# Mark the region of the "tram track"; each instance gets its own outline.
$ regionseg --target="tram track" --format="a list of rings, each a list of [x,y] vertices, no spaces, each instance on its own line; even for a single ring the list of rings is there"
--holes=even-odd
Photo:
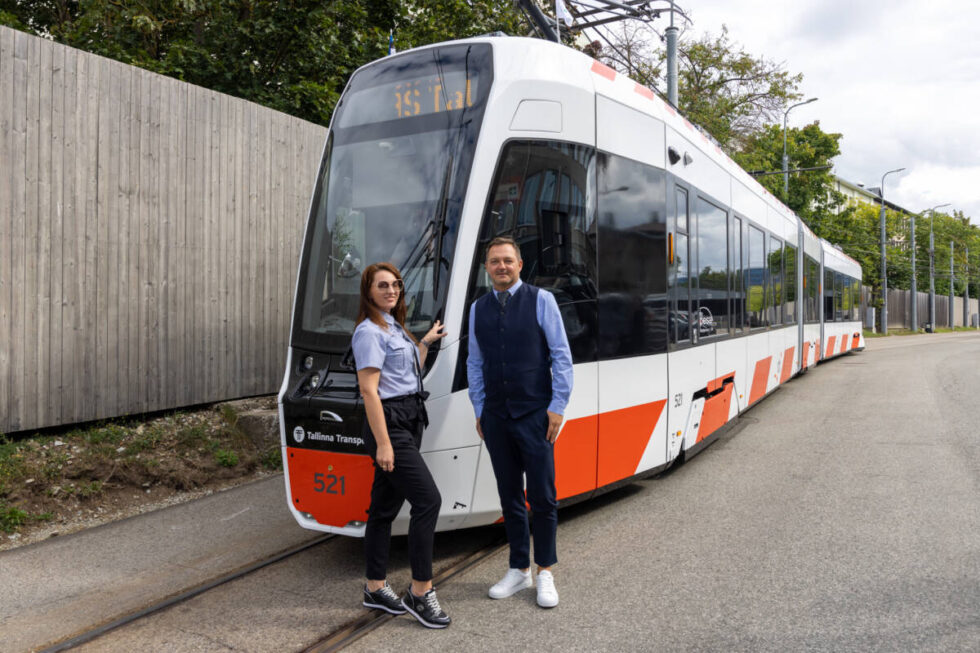
[[[341,536],[328,534],[281,551],[261,560],[203,583],[103,624],[84,631],[60,642],[41,649],[39,653],[57,653],[75,648],[94,641],[115,630],[132,625],[156,614],[200,596],[230,582],[242,579],[260,570],[288,559]],[[373,610],[360,617],[330,632],[302,650],[311,653],[326,653],[340,650],[380,627],[396,616]],[[495,538],[492,542],[438,572],[433,579],[435,585],[442,587],[454,578],[508,546],[504,540]]]
[[[341,650],[395,618],[397,616],[373,609],[370,613],[338,629],[304,649],[302,653],[330,653]],[[433,585],[441,587],[464,572],[507,547],[506,541],[497,539],[487,546],[455,563],[436,574],[433,579]]]
[[[81,633],[51,646],[41,649],[40,653],[56,653],[74,648],[92,641],[114,630],[134,623],[140,620],[201,595],[229,582],[240,579],[264,568],[292,557],[339,536],[328,534],[276,553],[264,559],[218,577],[109,622]]]

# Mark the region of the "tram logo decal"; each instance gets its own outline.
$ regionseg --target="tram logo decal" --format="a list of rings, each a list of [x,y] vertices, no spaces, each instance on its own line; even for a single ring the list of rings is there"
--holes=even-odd
[[[296,426],[293,431],[293,436],[297,444],[299,444],[306,440],[357,446],[364,446],[364,442],[363,438],[356,436],[349,436],[338,433],[323,433],[319,431],[307,431],[301,426]]]

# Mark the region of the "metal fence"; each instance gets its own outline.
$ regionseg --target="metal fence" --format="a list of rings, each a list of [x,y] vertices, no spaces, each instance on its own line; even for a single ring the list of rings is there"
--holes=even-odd
[[[8,432],[177,407],[275,391],[281,380],[301,237],[326,129],[254,104],[0,27],[0,431]]]

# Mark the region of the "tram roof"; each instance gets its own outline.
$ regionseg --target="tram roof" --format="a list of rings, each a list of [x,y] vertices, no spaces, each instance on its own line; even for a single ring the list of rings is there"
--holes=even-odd
[[[691,122],[652,89],[575,49],[538,38],[488,35],[421,46],[397,54],[444,46],[448,44],[487,43],[494,47],[495,79],[525,79],[537,76],[548,81],[559,79],[568,84],[577,85],[591,93],[599,93],[659,120],[688,137],[701,151],[738,181],[752,191],[780,216],[800,225],[810,237],[817,237],[797,215],[726,154],[716,142],[699,127]],[[828,241],[821,238],[821,245],[825,251],[860,268],[857,262]],[[500,65],[509,62],[514,65]]]

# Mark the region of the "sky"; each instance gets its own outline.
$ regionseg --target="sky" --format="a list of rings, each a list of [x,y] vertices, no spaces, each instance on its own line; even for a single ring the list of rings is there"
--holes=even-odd
[[[706,32],[717,36],[727,24],[730,39],[751,55],[781,63],[788,72],[804,74],[799,90],[804,98],[817,97],[818,101],[789,112],[788,126],[797,128],[819,119],[823,131],[842,134],[841,153],[835,160],[835,174],[849,181],[877,188],[885,171],[905,167],[903,172],[890,174],[885,181],[885,198],[915,213],[939,204],[952,203],[941,211],[961,210],[980,226],[980,1],[841,0],[680,0],[676,2],[694,22],[684,30],[693,37]],[[668,24],[663,17],[653,24],[660,31]]]

